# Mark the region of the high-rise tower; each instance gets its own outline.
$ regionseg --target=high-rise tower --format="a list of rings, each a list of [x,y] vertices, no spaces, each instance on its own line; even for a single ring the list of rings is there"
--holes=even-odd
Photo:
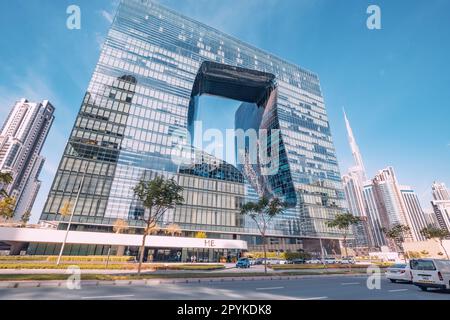
[[[54,119],[54,108],[48,100],[41,103],[30,102],[26,99],[22,99],[15,104],[3,126],[0,135],[0,170],[10,172],[13,177],[12,183],[7,186],[6,191],[17,199],[14,217],[17,220],[26,212],[31,210],[40,186],[39,175],[45,160],[40,154],[42,148]]]
[[[150,0],[122,0],[102,48],[101,54],[82,104],[42,214],[41,220],[64,221],[59,212],[65,203],[74,202],[85,170],[86,178],[76,207],[72,225],[74,229],[111,231],[116,219],[126,219],[135,233],[143,232],[142,218],[145,213],[143,206],[133,195],[132,189],[141,178],[150,179],[158,175],[175,178],[184,188],[185,204],[167,212],[160,223],[162,227],[171,223],[177,223],[188,237],[200,230],[207,232],[209,237],[247,240],[249,247],[261,245],[256,225],[238,213],[246,200],[254,200],[255,191],[246,171],[202,153],[199,162],[187,167],[173,162],[174,139],[192,129],[198,113],[198,97],[205,94],[242,101],[242,106],[235,115],[236,125],[241,128],[263,129],[281,134],[274,141],[280,142],[278,152],[270,149],[270,158],[278,158],[279,167],[273,174],[262,177],[260,167],[255,172],[264,184],[263,191],[282,198],[290,204],[290,208],[274,220],[269,232],[270,242],[274,249],[301,250],[304,238],[319,243],[319,238],[336,244],[343,234],[335,228],[329,228],[326,223],[344,210],[345,204],[344,193],[328,118],[318,76],[313,73],[166,8]]]

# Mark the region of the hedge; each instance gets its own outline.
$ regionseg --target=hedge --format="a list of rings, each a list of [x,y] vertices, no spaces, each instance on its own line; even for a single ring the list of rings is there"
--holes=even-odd
[[[269,267],[275,270],[285,270],[306,269],[345,269],[354,268],[366,268],[370,266],[368,265],[360,265],[338,264],[325,264],[327,265],[321,264],[296,264],[288,265],[290,264],[285,264],[283,265],[269,265]]]
[[[0,261],[46,261],[48,257],[49,256],[0,256]]]
[[[9,263],[0,264],[0,269],[66,269],[71,266],[76,266],[82,269],[86,269],[99,270],[106,269],[106,264],[60,264],[59,266],[55,264],[43,263],[28,263],[24,264],[16,263],[17,264]],[[226,267],[223,265],[194,265],[196,264],[188,265],[174,265],[166,264],[168,265],[159,264],[155,265],[153,264],[143,264],[141,268],[148,270],[198,270],[203,271],[224,269]],[[136,270],[138,265],[136,264],[109,264],[107,269],[116,270]]]
[[[60,261],[67,262],[105,262],[108,260],[108,256],[62,256]],[[133,261],[136,259],[134,257],[130,256],[110,256],[109,259],[110,262],[128,262]],[[57,256],[48,256],[46,260],[50,262],[56,262],[58,258]]]
[[[59,256],[0,256],[0,261],[41,261],[56,262]],[[61,259],[62,262],[66,261],[69,262],[106,262],[109,258],[106,256],[62,256]],[[109,259],[110,262],[127,262],[134,261],[134,257],[130,256],[110,256]]]

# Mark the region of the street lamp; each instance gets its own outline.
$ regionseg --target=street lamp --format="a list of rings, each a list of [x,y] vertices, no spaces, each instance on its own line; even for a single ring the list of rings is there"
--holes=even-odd
[[[70,229],[75,211],[76,206],[77,206],[84,182],[86,176],[88,165],[88,161],[85,166],[85,167],[81,182],[79,186],[74,206],[73,206],[67,228],[64,240],[62,244],[60,252],[57,261],[56,265],[59,265],[61,260],[62,255],[65,247]]]

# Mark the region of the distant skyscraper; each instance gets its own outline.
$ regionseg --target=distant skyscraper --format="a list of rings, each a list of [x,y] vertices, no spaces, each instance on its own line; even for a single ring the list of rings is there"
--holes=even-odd
[[[400,224],[406,225],[407,223],[404,207],[402,204],[402,197],[398,185],[394,170],[391,166],[382,170],[380,170],[373,180],[378,192],[380,200],[384,203],[384,215],[385,213],[389,225],[386,227],[392,227],[393,225]]]
[[[450,192],[446,187],[444,183],[434,182],[432,186],[432,195],[434,200],[431,201],[432,209],[433,209],[434,217],[433,217],[437,222],[438,226],[443,229],[450,231]]]
[[[410,189],[412,187],[402,186],[400,191],[402,195],[403,201],[405,205],[411,233],[414,240],[417,241],[423,241],[427,239],[421,234],[421,230],[429,225],[426,220],[425,214],[422,208],[417,195],[414,190]]]
[[[450,232],[450,200],[432,200],[431,203],[434,213],[436,219],[439,227],[446,230]]]
[[[367,180],[366,177],[365,169],[360,151],[355,139],[353,132],[346,114],[344,110],[344,114],[346,126],[348,137],[348,139],[353,157],[354,158],[355,166],[350,169],[350,171],[356,172],[358,174],[360,181],[361,184],[365,182]]]
[[[348,174],[344,175],[343,178],[344,189],[350,212],[355,216],[359,217],[362,221],[354,228],[355,240],[355,246],[370,247],[374,247],[374,237],[370,225],[369,218],[366,212],[367,211],[363,195],[363,186],[366,179],[365,169],[360,151],[355,139],[354,135],[345,111],[344,112],[344,116],[347,130],[348,138],[355,164],[354,166],[350,168]]]
[[[0,170],[10,172],[13,177],[13,182],[5,188],[9,194],[15,197],[17,201],[14,219],[19,219],[23,213],[31,210],[38,191],[40,186],[39,175],[45,159],[39,155],[54,119],[54,107],[46,100],[41,103],[33,103],[23,99],[15,104],[4,124],[0,134]]]
[[[436,216],[432,207],[431,208],[425,209],[424,210],[425,219],[428,227],[430,225],[435,227],[439,227],[439,224],[436,218]]]
[[[420,241],[425,239],[419,231],[426,226],[425,216],[416,193],[409,187],[401,186],[398,182],[393,168],[389,167],[379,171],[373,180],[373,184],[375,188],[379,205],[378,205],[384,228],[390,228],[395,225],[400,224],[409,226],[411,237],[407,237],[406,241]]]
[[[373,183],[370,181],[365,184],[363,188],[363,194],[366,206],[366,210],[368,218],[369,225],[369,229],[373,237],[374,246],[380,248],[387,245],[387,241],[385,235],[383,231],[383,227],[388,225],[388,221],[386,216],[381,214],[384,210],[384,206],[377,193],[377,191]]]
[[[432,186],[432,191],[433,199],[436,200],[450,200],[450,194],[444,183],[434,182]]]

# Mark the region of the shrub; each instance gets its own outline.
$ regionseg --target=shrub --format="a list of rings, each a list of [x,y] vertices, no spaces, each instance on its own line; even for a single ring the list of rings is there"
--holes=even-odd
[[[81,269],[101,270],[106,268],[106,264],[82,264],[70,263],[60,264],[58,267],[56,264],[44,263],[0,263],[0,269],[66,269],[70,266],[76,265]],[[141,268],[148,270],[197,270],[202,271],[215,270],[219,270],[225,268],[225,266],[217,264],[211,265],[202,265],[190,264],[182,265],[160,264],[143,264]],[[137,264],[131,263],[126,264],[109,264],[107,269],[118,270],[133,270],[137,269]]]
[[[62,256],[61,259],[62,262],[95,262],[106,262],[109,258],[106,256]],[[110,256],[109,259],[110,263],[111,262],[126,262],[135,261],[134,257],[130,256]],[[49,262],[56,262],[58,258],[57,256],[48,256],[46,260]]]
[[[43,261],[47,260],[48,256],[0,256],[0,261]]]
[[[320,264],[302,264],[292,265],[287,264],[283,265],[270,265],[270,267],[274,270],[298,270],[319,269],[348,269],[348,265],[342,264],[330,264],[326,265]],[[370,265],[358,265],[353,268],[359,269],[357,268],[366,268]]]

